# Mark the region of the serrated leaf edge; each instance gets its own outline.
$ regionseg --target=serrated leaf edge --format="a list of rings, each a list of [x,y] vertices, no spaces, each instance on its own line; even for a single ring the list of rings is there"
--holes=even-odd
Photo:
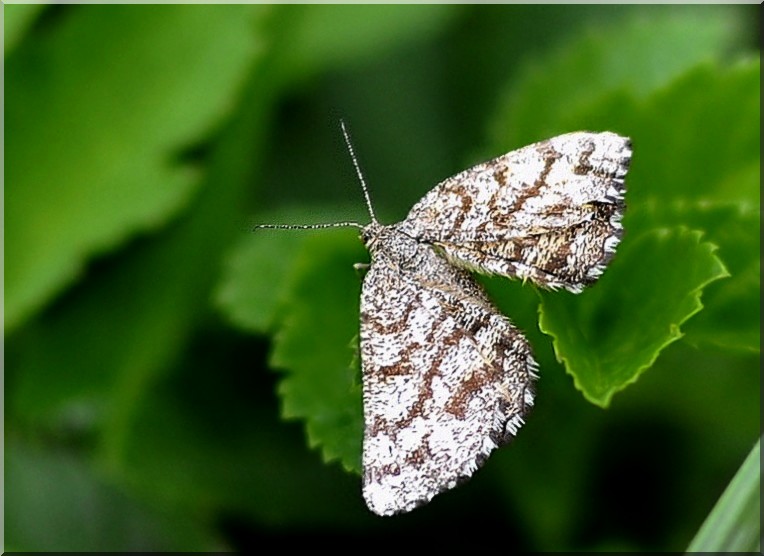
[[[572,370],[568,358],[559,353],[556,334],[544,328],[544,306],[543,299],[539,306],[539,330],[551,338],[556,360],[563,365],[567,374],[572,375],[574,387],[581,392],[587,401],[604,409],[608,408],[614,395],[637,381],[642,374],[653,365],[663,350],[668,346],[684,336],[680,327],[693,316],[700,312],[704,306],[701,299],[703,289],[710,283],[730,276],[729,272],[719,257],[714,254],[718,247],[715,243],[702,241],[703,232],[698,230],[690,230],[682,225],[674,228],[662,228],[645,232],[649,233],[658,233],[665,237],[672,233],[681,233],[688,232],[696,238],[699,246],[705,246],[713,256],[716,267],[715,275],[705,280],[688,294],[694,306],[692,310],[677,323],[670,323],[669,328],[670,332],[665,342],[656,349],[652,358],[646,363],[638,367],[631,377],[625,381],[619,386],[606,392],[604,396],[595,396],[588,392],[579,379],[578,375]]]

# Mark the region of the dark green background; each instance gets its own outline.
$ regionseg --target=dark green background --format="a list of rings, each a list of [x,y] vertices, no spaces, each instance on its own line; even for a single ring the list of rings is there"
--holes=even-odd
[[[499,540],[503,550],[684,550],[760,433],[759,336],[758,99],[751,105],[750,59],[759,57],[758,9],[748,6],[5,6],[5,548],[9,550],[199,550],[254,548],[260,536],[295,534],[411,534],[468,541],[476,549]],[[380,520],[365,510],[354,462],[359,446],[358,393],[327,376],[358,383],[352,363],[359,283],[351,263],[368,260],[352,230],[249,234],[247,221],[307,223],[369,218],[337,122],[347,121],[381,222],[396,222],[433,184],[473,163],[548,136],[579,128],[613,129],[634,136],[635,150],[626,232],[636,239],[611,281],[581,302],[544,294],[545,335],[538,330],[537,293],[502,280],[488,283],[499,304],[527,332],[542,365],[538,405],[514,445],[498,451],[471,481],[409,515]],[[558,333],[579,321],[582,335],[619,323],[606,353],[618,367],[601,399],[580,362],[587,352]],[[703,290],[709,305],[677,333],[695,297],[644,265],[653,260],[683,279],[711,276],[719,260],[732,275]],[[638,309],[671,305],[674,290],[689,296],[670,332],[660,329]],[[557,364],[550,337],[570,364]],[[603,309],[620,286],[622,303]],[[651,259],[649,236],[662,249]],[[336,375],[322,362],[340,360]],[[662,226],[676,234],[661,244]],[[706,262],[692,273],[679,265]]]

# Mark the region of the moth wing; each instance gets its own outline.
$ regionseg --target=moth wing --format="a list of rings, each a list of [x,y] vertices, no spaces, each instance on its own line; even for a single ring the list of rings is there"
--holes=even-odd
[[[629,139],[610,132],[597,133],[575,132],[530,145],[468,169],[442,182],[425,195],[410,211],[402,227],[411,236],[438,246],[455,263],[483,272],[528,279],[541,286],[551,288],[563,287],[578,293],[583,286],[596,280],[612,256],[622,234],[621,220],[624,209],[625,178],[631,159],[631,144]]]
[[[523,423],[523,417],[533,403],[533,382],[536,366],[527,341],[508,319],[493,308],[480,287],[468,273],[451,265],[429,246],[420,244],[419,249],[427,250],[427,276],[392,265],[380,253],[364,279],[361,298],[361,346],[365,429],[363,447],[363,495],[369,508],[380,516],[409,511],[471,476],[494,448],[510,439]]]

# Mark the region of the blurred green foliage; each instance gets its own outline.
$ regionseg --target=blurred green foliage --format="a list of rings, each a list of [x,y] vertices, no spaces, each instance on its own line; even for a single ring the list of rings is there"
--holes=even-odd
[[[759,436],[760,268],[760,72],[753,10],[745,6],[274,6],[4,6],[6,83],[5,265],[5,440],[6,550],[183,550],[246,549],[263,535],[298,533],[435,534],[449,526],[469,538],[477,527],[498,530],[514,550],[685,550]],[[611,266],[596,285],[579,296],[537,290],[502,278],[482,280],[499,306],[527,333],[541,367],[537,407],[513,446],[497,451],[470,482],[406,516],[378,520],[363,507],[358,476],[362,423],[357,350],[359,278],[351,265],[369,260],[353,230],[248,233],[246,221],[299,224],[369,219],[339,131],[339,116],[347,120],[381,221],[394,222],[437,181],[481,160],[559,133],[579,129],[612,130],[632,137],[634,156],[626,200],[625,238]],[[734,549],[735,527],[757,523],[759,475],[746,466],[704,526],[701,545]]]
[[[688,548],[688,552],[720,553],[725,552],[749,552],[760,551],[760,467],[761,457],[759,440],[749,454],[693,540]]]

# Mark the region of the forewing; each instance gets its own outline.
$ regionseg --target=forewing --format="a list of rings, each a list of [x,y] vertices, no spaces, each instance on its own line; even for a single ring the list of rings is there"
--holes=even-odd
[[[532,404],[535,364],[527,341],[508,319],[495,310],[469,274],[451,265],[426,245],[420,245],[416,267],[404,268],[391,264],[382,253],[372,265],[364,280],[361,301],[361,345],[363,376],[365,431],[363,450],[363,495],[370,509],[381,516],[411,510],[470,476],[494,448],[510,439],[523,423],[523,417]]]
[[[622,232],[620,221],[624,210],[625,177],[631,160],[631,145],[629,139],[609,132],[599,133],[577,132],[560,136],[525,147],[469,169],[440,183],[413,207],[402,226],[411,236],[438,246],[456,263],[483,272],[528,279],[545,288],[564,287],[574,292],[597,279],[613,254]]]

